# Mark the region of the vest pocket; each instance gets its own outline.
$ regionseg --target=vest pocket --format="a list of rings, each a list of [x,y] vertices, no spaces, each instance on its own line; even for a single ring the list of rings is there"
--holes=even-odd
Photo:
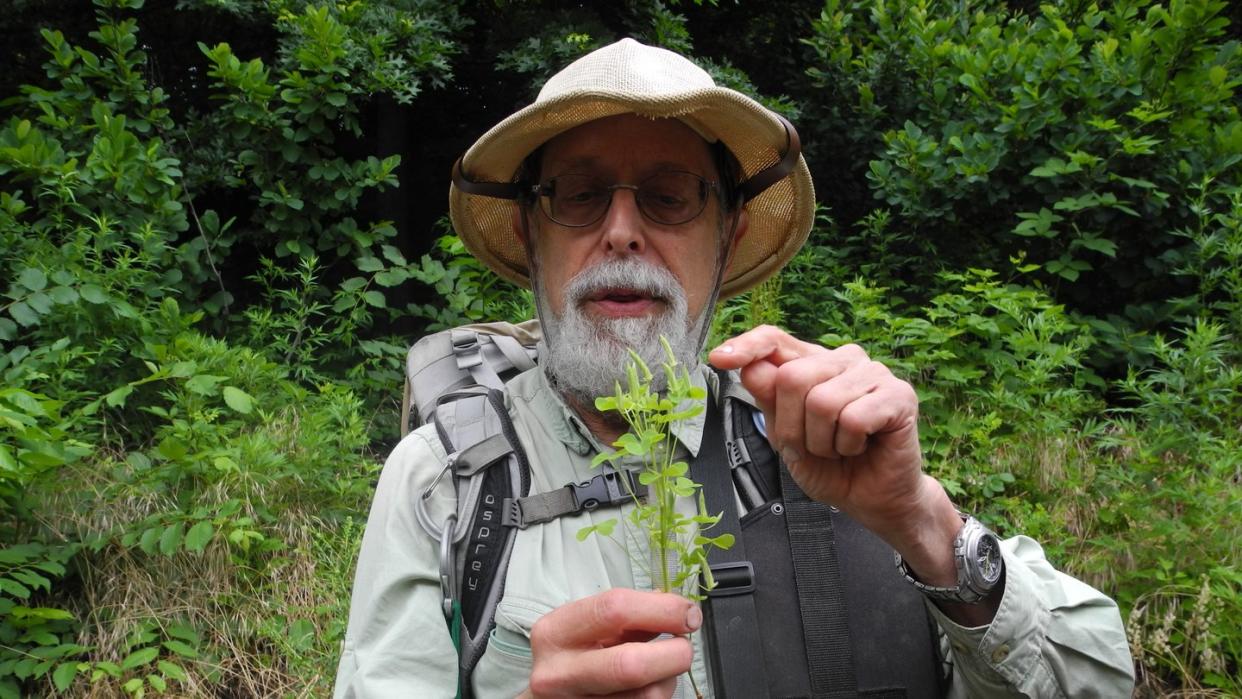
[[[532,656],[529,640],[523,636],[498,625],[489,633],[488,650],[517,659],[530,660]]]

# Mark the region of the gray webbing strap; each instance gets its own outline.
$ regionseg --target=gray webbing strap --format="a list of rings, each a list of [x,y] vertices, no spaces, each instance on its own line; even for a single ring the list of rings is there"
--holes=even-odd
[[[461,329],[452,329],[451,334],[451,339],[458,369],[468,371],[475,383],[492,389],[503,390],[504,385],[498,374],[488,361],[484,360],[481,338],[479,334],[471,330]]]
[[[770,696],[755,603],[753,566],[747,556],[739,519],[730,465],[726,456],[722,412],[718,403],[719,396],[709,397],[704,429],[699,451],[691,466],[691,477],[702,485],[702,493],[709,513],[720,513],[720,519],[709,532],[714,536],[729,532],[734,535],[734,545],[726,550],[714,548],[708,552],[708,559],[717,587],[708,592],[703,606],[709,644],[713,654],[712,660],[713,690],[721,699],[750,699]]]
[[[505,369],[513,368],[519,371],[525,371],[535,366],[535,362],[531,357],[528,350],[521,345],[517,340],[511,337],[500,335],[489,336],[491,341],[507,360],[508,365]]]
[[[505,526],[513,526],[524,529],[533,524],[545,523],[561,516],[577,512],[578,508],[572,489],[568,486],[514,500],[507,500],[502,511],[501,523]]]
[[[815,696],[833,699],[859,696],[843,590],[839,583],[841,575],[830,509],[825,505],[811,500],[796,484],[786,468],[780,469],[782,493],[786,509],[786,521],[804,632],[811,685]]]
[[[454,464],[455,475],[459,477],[468,477],[489,466],[498,460],[513,453],[513,447],[503,433],[497,433],[458,452]]]
[[[505,500],[501,518],[502,525],[524,529],[533,524],[541,524],[563,516],[608,505],[619,504],[645,495],[646,487],[638,483],[629,472],[608,471],[599,474],[588,481],[580,483],[572,483],[557,489],[521,498]]]

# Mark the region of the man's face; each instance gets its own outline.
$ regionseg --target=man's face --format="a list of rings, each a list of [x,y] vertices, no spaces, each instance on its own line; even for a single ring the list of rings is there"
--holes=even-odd
[[[701,214],[679,225],[658,224],[640,213],[634,189],[617,189],[605,214],[597,223],[578,228],[555,224],[535,206],[528,211],[532,252],[532,276],[552,355],[547,369],[584,398],[610,392],[624,362],[626,347],[634,347],[654,367],[663,357],[658,351],[658,334],[668,335],[683,362],[694,363],[722,262],[722,232],[726,226],[717,193],[711,193]],[[540,182],[567,175],[588,175],[608,184],[637,185],[662,172],[685,171],[714,182],[718,177],[707,143],[681,121],[624,115],[594,121],[562,134],[544,146]],[[739,223],[736,236],[744,232],[744,221]]]

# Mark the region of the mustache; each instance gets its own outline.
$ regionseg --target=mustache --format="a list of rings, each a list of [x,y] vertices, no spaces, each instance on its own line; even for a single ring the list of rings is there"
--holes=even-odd
[[[684,292],[675,276],[665,268],[633,258],[607,260],[580,272],[569,281],[565,289],[566,300],[576,306],[596,295],[620,291],[647,296],[659,300],[666,301],[684,296]]]

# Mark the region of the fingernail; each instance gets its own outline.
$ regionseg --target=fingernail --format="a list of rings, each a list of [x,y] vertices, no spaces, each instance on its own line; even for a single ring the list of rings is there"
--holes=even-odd
[[[796,464],[802,458],[802,454],[800,450],[794,447],[786,446],[781,449],[780,455],[783,461],[788,465]]]
[[[697,605],[692,605],[687,613],[686,620],[686,626],[689,631],[696,631],[701,626],[703,619],[702,611],[700,609]]]
[[[726,344],[718,348],[717,352],[718,351],[725,354],[730,354],[734,353],[734,348],[730,345]]]

